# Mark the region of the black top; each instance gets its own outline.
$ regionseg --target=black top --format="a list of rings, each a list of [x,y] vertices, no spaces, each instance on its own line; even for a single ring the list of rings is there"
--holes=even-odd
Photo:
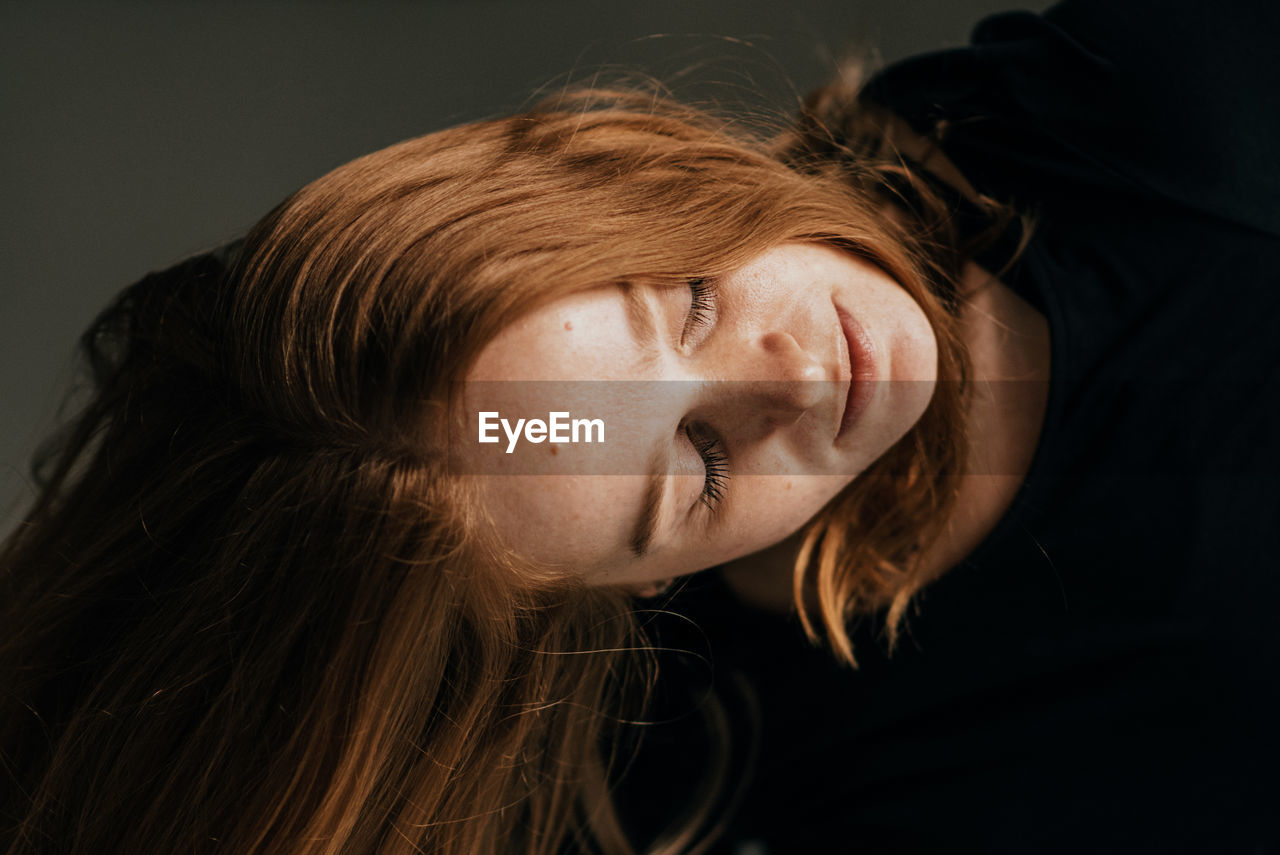
[[[697,580],[670,605],[695,619],[706,640],[659,627],[663,640],[708,652],[740,740],[753,708],[735,688],[743,679],[754,688],[759,722],[757,771],[718,853],[910,852],[1280,852],[1278,609],[1280,602],[1280,99],[1280,3],[1068,0],[1042,14],[1012,11],[979,22],[970,46],[914,57],[882,71],[868,92],[923,133],[946,121],[945,153],[978,190],[1038,210],[1041,222],[1025,255],[1003,279],[1046,314],[1051,332],[1052,383],[1045,424],[1030,472],[1014,504],[977,550],[921,594],[907,637],[890,659],[872,621],[853,634],[861,669],[851,672],[805,644],[794,620],[754,613],[737,604],[713,573]],[[682,797],[701,732],[686,719],[650,729],[643,755],[619,800],[634,827],[647,830]],[[668,665],[668,684],[706,685],[706,669]],[[680,714],[679,691],[669,690],[659,715]],[[998,270],[1006,245],[978,260]]]

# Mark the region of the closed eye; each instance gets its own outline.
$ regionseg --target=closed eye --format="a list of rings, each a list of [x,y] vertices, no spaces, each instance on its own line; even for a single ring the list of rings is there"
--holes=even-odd
[[[729,475],[727,454],[723,440],[705,424],[691,422],[684,427],[686,434],[703,461],[705,469],[704,487],[699,499],[713,514],[718,508],[728,481]]]
[[[718,292],[714,280],[701,278],[689,280],[688,284],[691,292],[691,305],[681,335],[681,345],[685,347],[690,336],[713,325],[716,317]]]

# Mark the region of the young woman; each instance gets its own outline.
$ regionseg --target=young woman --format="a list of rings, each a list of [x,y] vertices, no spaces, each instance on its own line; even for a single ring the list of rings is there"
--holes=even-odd
[[[998,836],[1010,826],[974,808],[973,784],[1036,808],[1068,754],[1098,760],[1098,733],[1154,720],[1154,737],[1114,759],[1126,785],[1181,769],[1174,757],[1138,779],[1124,776],[1174,740],[1199,773],[1219,750],[1264,733],[1255,674],[1268,655],[1241,626],[1270,583],[1238,561],[1263,554],[1248,521],[1275,513],[1273,409],[1248,409],[1273,376],[1275,292],[1259,288],[1278,254],[1266,172],[1224,158],[1277,137],[1262,119],[1208,123],[1218,94],[1256,66],[1176,66],[1193,100],[1183,130],[1117,50],[1137,24],[1096,4],[1066,3],[1047,15],[992,18],[973,49],[895,66],[864,91],[839,83],[812,97],[795,128],[767,136],[633,88],[572,93],[517,116],[414,139],[350,163],[293,194],[238,243],[147,277],[122,293],[84,336],[94,391],[39,463],[44,492],[3,550],[4,840],[10,852],[514,852],[688,850],[700,817],[661,809],[675,767],[649,762],[627,777],[628,743],[648,720],[647,613],[635,603],[673,578],[719,565],[730,586],[704,620],[716,657],[750,673],[765,716],[757,801],[724,839],[762,839],[779,851],[818,851],[873,838],[858,813],[876,769],[904,795],[879,813],[883,830],[944,802]],[[847,620],[881,611],[892,639],[914,594],[934,578],[900,673]],[[944,751],[942,790],[918,783],[920,722],[982,745],[977,757]],[[1222,736],[1167,708],[1202,690],[1217,692],[1238,731],[1193,751],[1187,737]],[[796,605],[806,630],[863,671],[820,670],[769,615]],[[1197,813],[1255,843],[1260,815],[1237,777],[1230,807]],[[1078,107],[1099,92],[1150,112],[1126,124]],[[1186,45],[1221,34],[1198,10],[1168,10]],[[1033,734],[1056,742],[1043,764],[1009,764],[1009,748]],[[555,413],[573,414],[603,442],[556,442]],[[1219,674],[1195,643],[1209,638],[1239,669]],[[849,704],[849,673],[873,691]],[[864,775],[844,791],[832,765]],[[1191,356],[1189,332],[1217,349]],[[744,613],[756,638],[732,636]],[[1215,168],[1187,168],[1189,149]],[[782,769],[779,747],[804,765]]]

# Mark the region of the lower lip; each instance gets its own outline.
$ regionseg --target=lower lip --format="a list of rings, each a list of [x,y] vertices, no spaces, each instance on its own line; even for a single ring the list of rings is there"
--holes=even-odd
[[[847,342],[852,375],[839,430],[836,436],[838,440],[863,413],[874,391],[875,367],[875,346],[863,328],[854,318],[843,310],[837,308],[837,313]]]

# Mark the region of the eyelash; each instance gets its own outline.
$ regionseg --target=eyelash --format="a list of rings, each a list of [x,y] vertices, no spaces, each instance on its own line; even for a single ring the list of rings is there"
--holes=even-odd
[[[716,511],[722,498],[729,477],[726,454],[723,443],[719,438],[711,434],[705,426],[696,426],[691,423],[685,427],[686,434],[703,461],[706,473],[703,490],[699,500],[712,512]],[[703,431],[708,431],[704,436]]]
[[[717,290],[713,280],[699,278],[687,280],[692,294],[690,310],[685,323],[681,338],[682,343],[694,331],[709,326],[712,320],[717,294]]]
[[[711,432],[706,426],[691,424],[685,426],[685,433],[703,461],[706,473],[700,501],[713,513],[717,510],[729,477],[726,452],[722,440]],[[692,295],[690,308],[681,337],[682,343],[694,332],[710,326],[713,322],[717,291],[714,280],[699,278],[687,280]]]

